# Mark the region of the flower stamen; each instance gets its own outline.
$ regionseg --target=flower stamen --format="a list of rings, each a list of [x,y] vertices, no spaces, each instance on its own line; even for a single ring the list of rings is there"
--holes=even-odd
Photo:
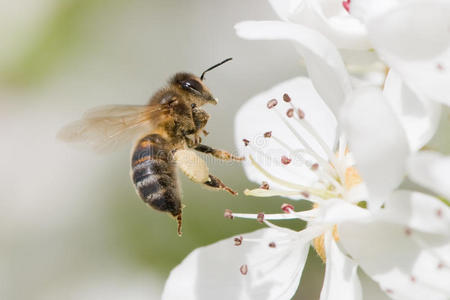
[[[310,193],[311,194],[316,195],[324,199],[328,199],[330,198],[337,197],[338,195],[332,192],[325,190],[320,190],[289,182],[279,178],[272,175],[258,164],[251,155],[249,155],[250,161],[255,168],[268,178],[277,183],[286,187],[302,191],[306,191]]]

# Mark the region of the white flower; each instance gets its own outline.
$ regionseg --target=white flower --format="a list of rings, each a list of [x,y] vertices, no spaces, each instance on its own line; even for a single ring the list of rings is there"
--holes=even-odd
[[[286,40],[293,41],[300,54],[304,57],[307,70],[314,86],[318,93],[327,103],[335,115],[339,115],[339,111],[345,99],[349,97],[353,90],[351,80],[336,46],[318,32],[301,25],[278,21],[247,21],[235,25],[236,33],[242,38],[254,40]],[[395,70],[390,70],[384,85],[384,95],[405,129],[411,150],[418,150],[426,144],[434,134],[439,123],[440,111],[440,106],[424,94],[406,83]],[[370,82],[362,85],[371,86]]]
[[[282,20],[307,27],[321,33],[339,48],[345,56],[346,62],[350,60],[353,65],[358,64],[363,65],[367,62],[358,58],[362,55],[366,57],[369,52],[360,50],[374,49],[372,60],[381,60],[390,68],[394,69],[408,85],[433,100],[450,105],[450,87],[448,83],[450,79],[450,2],[445,0],[348,0],[344,1],[336,0],[268,0]]]
[[[343,4],[343,1],[329,0],[322,1],[310,0],[268,0],[273,8],[282,20],[303,25],[319,31],[331,41],[339,48],[344,49],[351,49],[368,50],[371,46],[367,36],[366,30],[361,22],[356,18],[350,15]]]
[[[446,201],[450,206],[450,156],[445,156],[436,152],[427,151],[416,153],[409,158],[407,168],[409,178],[416,183],[424,187],[429,189],[446,200]]]
[[[258,188],[244,191],[247,195],[267,197],[278,196],[311,201],[314,205],[311,210],[296,212],[293,205],[284,204],[282,214],[245,214],[226,211],[226,217],[255,219],[266,224],[269,228],[222,241],[193,251],[170,275],[164,290],[163,299],[290,299],[297,290],[310,244],[327,264],[321,299],[362,299],[361,283],[356,272],[358,266],[377,283],[387,296],[396,299],[447,299],[450,295],[448,283],[450,279],[450,210],[440,200],[425,194],[397,189],[406,174],[406,159],[430,139],[436,129],[439,110],[429,100],[431,95],[422,88],[404,80],[400,72],[391,70],[382,90],[363,83],[358,89],[354,88],[337,48],[326,37],[334,36],[328,31],[323,34],[299,24],[287,22],[241,22],[235,27],[239,36],[250,39],[293,40],[304,60],[311,79],[296,78],[280,84],[255,97],[243,106],[236,119],[236,139],[244,142],[243,150],[248,158],[243,165],[250,180],[262,185]],[[318,11],[311,1],[292,1],[289,7],[284,0],[278,8],[281,13],[300,7],[299,11]],[[296,231],[275,225],[271,220],[301,219],[308,222],[307,229]],[[322,20],[326,29],[332,22]],[[369,210],[358,207],[366,203]],[[411,109],[404,103],[415,104]]]
[[[378,54],[388,66],[398,72],[403,80],[410,86],[416,89],[431,99],[445,104],[450,105],[450,49],[450,2],[443,0],[428,0],[386,1],[358,0],[351,2],[350,13],[359,17],[364,24],[371,42]]]
[[[371,89],[357,92],[344,108],[345,126],[353,141],[350,149],[357,148],[360,154],[356,166],[362,170],[371,198],[367,196],[343,137],[333,114],[314,90],[310,81],[305,78],[297,78],[281,84],[249,101],[240,111],[236,119],[237,140],[245,139],[246,150],[250,152],[244,168],[250,179],[259,183],[268,181],[259,188],[246,192],[250,195],[263,196],[281,195],[311,200],[319,206],[305,212],[295,212],[292,205],[284,205],[282,214],[240,214],[227,212],[227,217],[254,218],[271,227],[195,250],[172,272],[166,284],[162,299],[290,299],[298,288],[310,243],[326,261],[326,270],[321,299],[362,299],[361,284],[356,272],[358,263],[377,282],[388,295],[400,299],[421,299],[415,296],[427,294],[436,299],[444,299],[448,292],[444,282],[450,278],[447,267],[437,268],[450,262],[442,247],[448,247],[450,213],[445,205],[430,196],[405,191],[392,193],[403,176],[403,161],[400,156],[409,152],[406,139],[397,120],[383,100],[380,92]],[[271,224],[270,220],[297,218],[308,221],[308,228],[298,232]],[[372,213],[355,205],[360,200],[376,201],[373,205],[379,206],[378,199],[388,199],[384,209]],[[266,101],[276,97],[290,102],[280,101]],[[406,259],[398,263],[400,252]],[[426,262],[433,262],[435,268],[430,268]],[[408,247],[396,248],[397,242]],[[398,265],[405,269],[393,272]],[[430,243],[429,238],[436,238],[436,243]],[[438,276],[440,281],[429,281]],[[441,217],[436,215],[436,211],[441,211]]]
[[[348,13],[349,5],[350,1],[324,0],[325,1],[309,0],[268,0],[282,21],[301,25],[317,31],[323,35],[334,44],[340,51],[346,62],[353,65],[362,64],[365,66],[376,61],[378,59],[375,53],[371,49],[371,44],[367,35],[367,30],[362,22]]]

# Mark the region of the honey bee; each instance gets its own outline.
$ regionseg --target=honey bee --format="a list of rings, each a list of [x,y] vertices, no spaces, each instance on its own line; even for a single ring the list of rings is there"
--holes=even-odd
[[[154,94],[147,105],[125,105],[105,106],[93,109],[84,114],[80,120],[70,123],[59,132],[58,137],[62,140],[68,142],[83,142],[96,152],[104,152],[111,151],[124,142],[130,142],[133,138],[137,138],[131,157],[131,178],[138,196],[146,203],[156,210],[169,213],[177,220],[178,227],[177,232],[181,237],[182,215],[182,204],[176,176],[176,166],[193,181],[213,189],[226,191],[234,195],[238,194],[227,186],[218,178],[210,174],[206,163],[193,150],[209,154],[218,159],[241,161],[243,157],[237,157],[226,151],[213,148],[201,143],[201,134],[206,135],[205,127],[210,116],[206,111],[201,108],[204,104],[217,104],[218,101],[203,82],[205,73],[232,59],[228,58],[204,71],[200,77],[190,73],[178,73],[171,77],[167,86],[163,87]]]

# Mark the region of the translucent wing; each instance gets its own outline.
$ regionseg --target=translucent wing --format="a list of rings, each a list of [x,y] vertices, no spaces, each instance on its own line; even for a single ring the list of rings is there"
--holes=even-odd
[[[58,138],[66,142],[75,143],[82,143],[95,151],[100,153],[113,151],[120,145],[133,139],[140,135],[151,132],[154,122],[158,115],[157,113],[165,110],[161,106],[137,105],[133,106],[125,105],[112,105],[95,108],[85,113],[81,119],[68,124],[58,133]]]

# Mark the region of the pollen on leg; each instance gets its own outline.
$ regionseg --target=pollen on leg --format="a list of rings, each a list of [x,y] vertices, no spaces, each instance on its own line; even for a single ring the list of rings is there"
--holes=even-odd
[[[234,242],[235,246],[240,246],[242,244],[243,238],[241,235],[240,237],[238,237],[234,238]]]

